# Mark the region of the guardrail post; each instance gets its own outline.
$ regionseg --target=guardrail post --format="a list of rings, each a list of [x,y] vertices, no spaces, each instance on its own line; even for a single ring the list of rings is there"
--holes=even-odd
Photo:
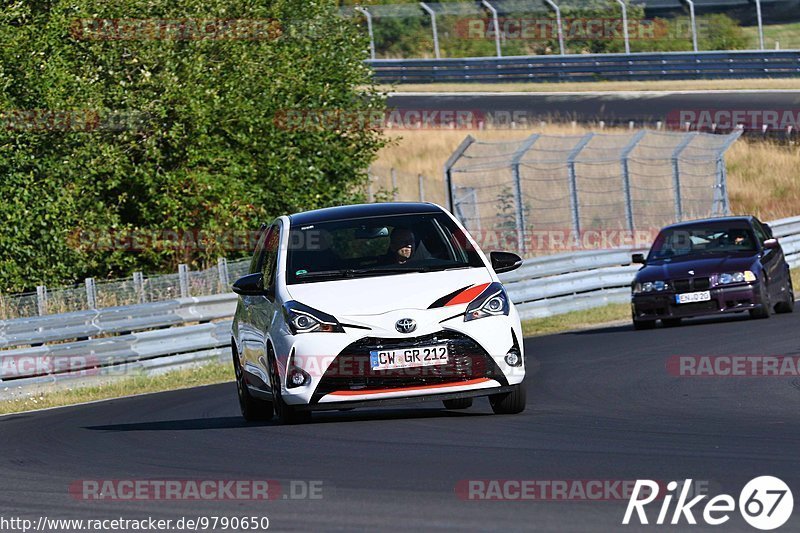
[[[189,284],[189,272],[188,265],[184,264],[180,264],[178,272],[179,276],[180,291],[181,297],[190,297]]]
[[[227,261],[225,257],[219,257],[217,263],[221,292],[229,292],[230,288],[230,282]]]
[[[47,314],[48,301],[47,294],[47,290],[45,285],[40,285],[36,287],[37,297],[37,306],[39,317]]]
[[[760,51],[765,49],[763,29],[763,24],[761,8],[761,4],[760,0],[755,0],[757,19],[758,31]]]
[[[445,194],[445,198],[447,202],[449,211],[453,212],[454,206],[452,175],[452,168],[464,153],[475,140],[471,135],[467,135],[467,136],[451,155],[445,163],[444,168]]]
[[[564,41],[562,23],[561,14],[559,6],[552,1],[554,0],[544,0],[554,11],[556,15],[557,28],[557,32],[559,44],[560,54],[564,56],[565,52]]]
[[[145,299],[144,278],[142,272],[133,272],[133,281],[138,303],[142,304],[145,303]]]
[[[87,299],[87,305],[89,309],[97,309],[96,291],[96,287],[94,278],[85,278],[85,284]]]
[[[418,175],[419,193],[419,198],[420,202],[424,202],[425,201],[424,180],[424,176],[421,174]]]
[[[420,2],[420,6],[428,13],[431,18],[431,21],[433,37],[435,57],[436,59],[440,59],[440,53],[438,35],[436,17],[435,11],[428,6],[424,2]]]
[[[625,54],[630,54],[630,47],[628,27],[627,18],[627,8],[624,0],[616,0],[621,8],[622,21],[623,27],[623,34],[625,50]]]
[[[354,9],[359,12],[365,15],[367,22],[370,44],[370,56],[372,60],[376,59],[375,47],[375,43],[372,20],[372,16],[370,12],[365,8],[357,5]]]
[[[496,51],[497,57],[502,57],[498,16],[497,10],[490,4],[488,0],[482,0],[481,4],[491,12],[493,21],[493,25],[495,33],[495,37]]]
[[[523,254],[526,252],[526,241],[525,230],[526,224],[520,172],[520,163],[522,158],[541,136],[537,133],[528,137],[522,144],[513,156],[511,163],[512,172],[515,190],[516,214],[517,243],[519,251]]]
[[[580,215],[579,200],[577,186],[577,179],[575,167],[575,160],[581,151],[593,137],[595,133],[589,133],[580,139],[567,157],[571,210],[572,214],[573,230],[575,234],[576,244],[579,247],[581,240],[581,233]]]
[[[693,51],[698,53],[697,31],[695,13],[694,4],[693,0],[683,0],[688,4],[690,11],[690,22],[691,26],[692,36]]]
[[[640,130],[623,149],[621,153],[621,161],[623,184],[623,189],[625,201],[626,213],[626,221],[629,229],[633,234],[634,228],[634,218],[632,206],[632,198],[630,186],[630,180],[628,160],[630,154],[645,134],[645,130]]]
[[[676,221],[681,222],[683,217],[681,183],[680,177],[679,158],[684,149],[688,146],[697,134],[696,132],[687,134],[684,138],[676,147],[673,151],[671,159],[672,164],[673,184],[675,211]]]

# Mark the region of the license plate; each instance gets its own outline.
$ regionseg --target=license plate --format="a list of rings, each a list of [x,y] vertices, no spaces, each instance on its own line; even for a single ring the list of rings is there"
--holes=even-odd
[[[449,355],[447,345],[434,345],[436,346],[419,347],[394,350],[376,350],[370,351],[371,366],[372,370],[386,370],[402,368],[419,367],[447,364]]]
[[[710,291],[700,291],[698,292],[686,293],[675,295],[676,303],[680,304],[697,302],[710,301],[711,299]]]

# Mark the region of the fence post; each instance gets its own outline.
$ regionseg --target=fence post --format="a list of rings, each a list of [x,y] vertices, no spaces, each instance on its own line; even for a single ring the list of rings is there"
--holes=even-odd
[[[760,0],[755,0],[757,19],[759,42],[760,51],[765,49],[763,29],[763,22],[762,17],[761,4]]]
[[[564,41],[562,23],[561,15],[559,6],[552,0],[544,0],[553,9],[556,14],[557,30],[559,44],[560,54],[563,55],[565,54]]]
[[[526,251],[526,244],[525,229],[526,225],[525,214],[520,174],[519,169],[521,160],[524,155],[535,143],[539,139],[541,135],[537,133],[528,137],[521,145],[512,157],[511,166],[515,191],[516,215],[515,219],[517,232],[517,242],[518,250],[524,255]]]
[[[370,56],[372,60],[376,60],[375,46],[375,42],[372,21],[372,17],[370,12],[364,7],[357,6],[353,9],[365,15],[367,22],[370,44]]]
[[[448,159],[444,165],[445,198],[449,210],[453,213],[454,205],[452,179],[452,168],[464,153],[475,140],[471,135],[467,135],[467,136]]]
[[[729,135],[718,149],[717,154],[717,182],[715,185],[715,190],[714,205],[712,209],[713,214],[727,215],[731,213],[728,200],[727,183],[727,173],[724,158],[724,154],[733,142],[737,140],[743,133],[743,129],[738,128]]]
[[[397,178],[397,171],[393,166],[390,170],[391,177],[392,197],[393,201],[398,201]]]
[[[573,229],[575,233],[576,245],[579,247],[581,240],[581,234],[579,200],[577,186],[577,179],[575,167],[575,160],[581,151],[593,137],[595,133],[588,133],[578,141],[569,154],[567,159],[570,195],[570,199],[572,215]]]
[[[496,51],[497,57],[502,57],[498,16],[497,10],[486,0],[482,0],[481,4],[491,12],[493,21],[493,26],[495,33],[495,37]]]
[[[45,285],[40,285],[36,287],[37,297],[37,305],[39,317],[47,314],[47,309],[48,305],[47,298],[47,290]]]
[[[142,272],[133,272],[133,281],[137,298],[138,303],[142,304],[145,303],[144,277]]]
[[[695,13],[694,4],[693,0],[683,0],[688,4],[690,11],[690,22],[691,26],[692,36],[693,51],[698,53],[697,31]]]
[[[672,154],[673,187],[676,219],[678,222],[682,221],[683,215],[681,186],[679,162],[679,158],[684,149],[688,146],[697,134],[696,132],[685,135],[687,136],[677,145]]]
[[[97,309],[96,292],[96,287],[94,278],[85,278],[85,286],[87,298],[87,305],[89,309]]]
[[[180,264],[178,269],[180,289],[180,293],[181,297],[190,297],[189,284],[189,272],[188,265],[184,264]]]
[[[616,0],[621,8],[622,21],[623,27],[623,34],[625,50],[625,54],[630,54],[630,47],[628,27],[627,18],[627,10],[625,0]]]
[[[425,202],[424,178],[422,174],[418,174],[419,192],[419,198],[420,202]]]
[[[227,261],[225,257],[219,257],[217,263],[219,278],[220,287],[222,292],[229,292],[230,286],[230,282]]]
[[[634,219],[632,205],[632,198],[630,184],[630,179],[628,162],[630,154],[645,134],[645,130],[640,130],[623,149],[621,153],[621,161],[623,184],[623,188],[626,210],[626,221],[629,229],[633,234],[634,228]]]
[[[435,58],[440,60],[440,53],[438,35],[436,17],[435,11],[428,6],[424,2],[420,2],[422,9],[426,11],[430,15],[432,28],[434,46]]]

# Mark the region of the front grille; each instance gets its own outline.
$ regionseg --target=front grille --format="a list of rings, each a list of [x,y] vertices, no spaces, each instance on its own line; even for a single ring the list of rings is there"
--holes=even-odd
[[[709,277],[697,277],[697,278],[673,280],[672,282],[675,292],[685,292],[695,290],[708,290],[711,286]]]
[[[676,292],[683,292],[691,290],[690,280],[686,279],[679,280],[675,280],[672,282]]]
[[[321,397],[334,391],[351,390],[391,389],[413,386],[455,383],[481,378],[487,378],[499,381],[503,385],[507,385],[507,380],[493,359],[471,338],[458,332],[442,331],[434,334],[404,339],[395,339],[368,337],[355,342],[344,349],[331,364],[323,376],[312,398],[312,403],[316,403]],[[387,370],[372,370],[370,362],[370,350],[393,350],[430,346],[445,343],[448,347],[448,364]]]

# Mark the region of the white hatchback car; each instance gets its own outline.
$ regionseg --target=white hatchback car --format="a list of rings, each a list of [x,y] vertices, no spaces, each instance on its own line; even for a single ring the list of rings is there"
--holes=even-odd
[[[236,281],[232,289],[240,295],[232,329],[232,351],[241,411],[246,420],[270,420],[275,412],[282,423],[307,421],[312,411],[426,400],[441,400],[448,409],[470,408],[473,397],[488,396],[494,413],[519,413],[525,409],[525,365],[520,319],[496,274],[520,267],[521,259],[513,253],[492,252],[489,261],[460,223],[445,209],[429,203],[382,203],[328,208],[280,217],[262,229],[248,275]]]

